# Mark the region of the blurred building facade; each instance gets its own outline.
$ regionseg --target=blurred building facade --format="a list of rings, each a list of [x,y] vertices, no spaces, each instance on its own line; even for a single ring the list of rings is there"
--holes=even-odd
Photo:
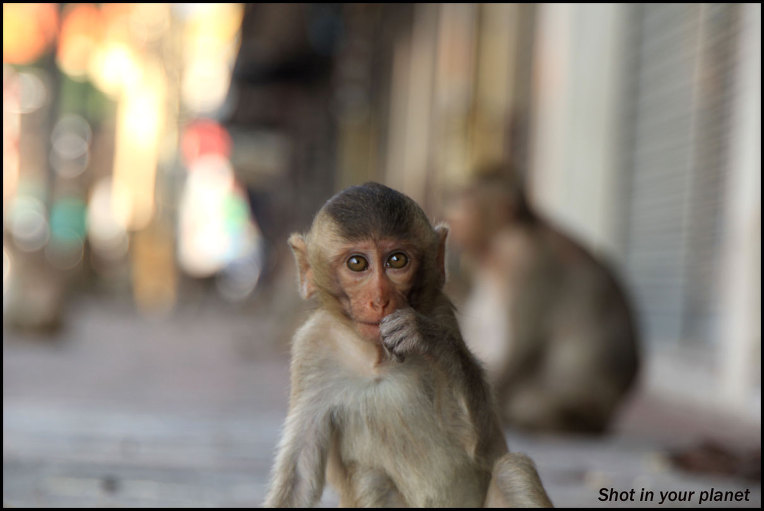
[[[760,420],[760,248],[761,244],[760,209],[760,6],[731,4],[675,5],[638,4],[626,5],[553,5],[488,4],[482,5],[416,5],[409,35],[396,40],[385,167],[385,180],[421,201],[436,215],[445,186],[459,181],[485,161],[504,157],[524,171],[532,199],[540,210],[616,266],[634,296],[647,355],[661,354],[648,364],[647,385]]]
[[[169,313],[187,294],[186,282],[214,279],[214,290],[233,301],[247,301],[273,268],[292,263],[284,242],[290,231],[306,228],[311,216],[332,193],[349,185],[376,179],[409,194],[437,220],[449,188],[460,184],[481,164],[505,159],[521,170],[536,207],[613,264],[633,292],[647,353],[670,353],[651,366],[646,377],[689,398],[760,418],[760,175],[760,5],[741,4],[4,4],[3,115],[4,319],[25,325],[54,324],[65,308],[66,298],[85,282],[95,282],[107,292],[131,296],[141,310]]]

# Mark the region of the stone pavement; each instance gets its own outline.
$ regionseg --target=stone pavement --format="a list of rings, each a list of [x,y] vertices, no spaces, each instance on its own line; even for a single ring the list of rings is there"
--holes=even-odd
[[[90,297],[78,300],[70,306],[67,327],[53,340],[3,329],[3,505],[25,507],[260,507],[286,407],[288,392],[288,360],[286,344],[277,342],[294,321],[251,306],[239,309],[205,298],[183,305],[168,319],[140,317],[129,303]],[[696,476],[674,470],[666,460],[667,449],[684,446],[707,429],[738,437],[756,438],[761,431],[720,418],[703,420],[673,403],[665,403],[637,394],[622,416],[615,434],[602,439],[526,436],[507,433],[511,448],[533,456],[553,502],[559,507],[696,507],[702,490],[749,490],[747,501],[729,503],[734,507],[761,507],[761,483],[724,477]],[[660,502],[660,491],[695,491],[689,502]],[[600,489],[615,490],[626,501],[599,502]],[[327,488],[321,506],[336,506],[336,496]],[[654,501],[638,502],[642,489],[654,491]]]

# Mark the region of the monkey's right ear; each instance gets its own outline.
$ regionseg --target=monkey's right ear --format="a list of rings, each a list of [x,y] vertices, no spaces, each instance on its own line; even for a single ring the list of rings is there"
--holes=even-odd
[[[315,291],[315,286],[313,280],[313,272],[308,260],[307,247],[304,237],[301,234],[295,233],[288,238],[288,243],[292,250],[297,266],[299,277],[299,291],[302,298],[307,299],[311,297]]]
[[[441,282],[440,285],[444,285],[446,278],[445,256],[446,244],[446,239],[449,232],[449,227],[444,223],[440,223],[434,229],[438,238],[438,245],[436,262],[440,273]]]

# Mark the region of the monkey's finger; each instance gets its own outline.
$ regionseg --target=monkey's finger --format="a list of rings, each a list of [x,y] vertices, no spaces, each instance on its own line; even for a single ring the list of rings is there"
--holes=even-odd
[[[390,320],[381,324],[381,331],[384,336],[389,336],[393,335],[400,334],[406,326],[405,322]]]
[[[389,347],[385,344],[383,344],[383,348],[385,355],[389,358],[394,358],[397,362],[401,363],[405,360],[405,356],[402,354],[394,350],[394,348]]]
[[[382,345],[384,353],[389,358],[393,358],[398,362],[403,362],[404,358],[404,356],[394,351],[393,347],[388,346],[387,344],[383,343]]]

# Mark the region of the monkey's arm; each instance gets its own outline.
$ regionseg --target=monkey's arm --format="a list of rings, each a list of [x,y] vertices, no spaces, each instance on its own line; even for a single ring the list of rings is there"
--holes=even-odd
[[[270,486],[265,503],[265,507],[314,507],[321,497],[325,481],[325,472],[332,431],[332,405],[318,395],[326,383],[323,379],[320,364],[324,357],[317,351],[313,332],[317,329],[315,321],[309,321],[296,334],[292,348],[290,401],[289,410],[272,473]]]
[[[325,469],[331,434],[331,421],[329,411],[310,406],[307,399],[298,399],[288,416],[273,471],[270,487],[265,503],[266,507],[314,507],[321,497],[325,481]]]
[[[545,352],[550,349],[550,328],[555,319],[554,311],[559,310],[560,296],[565,293],[565,279],[557,267],[555,260],[549,261],[550,255],[543,256],[549,247],[533,245],[534,251],[541,254],[537,260],[513,267],[511,271],[515,276],[513,281],[506,281],[505,285],[515,287],[514,297],[506,306],[506,317],[510,319],[508,327],[508,351],[496,369],[494,384],[500,401],[504,394],[517,389],[518,382],[534,377],[542,365]]]
[[[407,353],[417,352],[432,360],[446,373],[449,383],[455,386],[454,391],[462,397],[462,403],[466,410],[476,435],[469,443],[470,456],[492,465],[496,458],[508,450],[500,424],[494,410],[491,393],[480,366],[463,341],[450,302],[437,305],[429,316],[417,312],[412,308],[400,309],[383,319],[380,326],[380,331],[384,344],[399,361],[403,361]]]
[[[488,490],[484,507],[489,508],[497,508],[520,507],[528,508],[543,507],[554,507],[544,488],[533,461],[525,455],[520,453],[507,453],[496,462]]]
[[[496,372],[495,385],[500,398],[507,391],[511,392],[520,381],[532,376],[532,371],[542,366],[544,339],[539,337],[536,332],[521,332],[516,329],[511,336],[513,343],[512,349]]]
[[[539,297],[539,290],[526,294],[522,306],[508,313],[513,319],[510,324],[509,340],[511,340],[508,352],[499,365],[495,373],[494,383],[499,400],[504,400],[507,395],[517,390],[521,383],[538,376],[538,372],[544,365],[544,358],[550,350],[558,348],[553,344],[557,339],[549,331],[551,319],[542,317],[549,306],[543,306],[543,296]],[[546,299],[548,304],[555,300],[551,296]]]

